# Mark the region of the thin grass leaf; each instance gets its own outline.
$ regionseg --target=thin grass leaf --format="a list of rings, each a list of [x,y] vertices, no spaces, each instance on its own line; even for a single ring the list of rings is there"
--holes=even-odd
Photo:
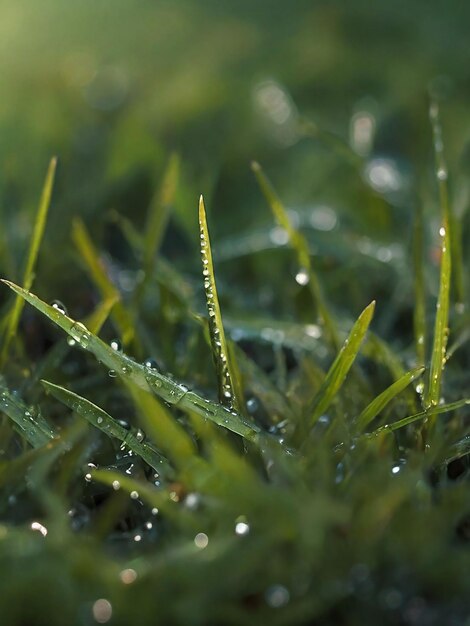
[[[407,373],[392,384],[372,401],[362,412],[357,419],[356,425],[357,431],[363,431],[374,418],[401,392],[424,372],[425,367],[419,367]]]
[[[437,406],[433,406],[421,412],[404,418],[393,423],[384,425],[378,428],[371,433],[363,436],[370,436],[379,434],[385,432],[391,432],[415,422],[430,417],[435,416],[453,411],[468,405],[470,404],[470,398],[447,404]]]
[[[138,387],[147,391],[151,390],[166,402],[184,410],[193,410],[200,415],[229,430],[236,433],[249,440],[257,440],[260,431],[258,427],[250,423],[241,415],[205,398],[200,396],[186,387],[154,369],[141,365],[123,353],[114,350],[108,345],[89,331],[82,323],[78,322],[44,302],[31,293],[8,281],[1,280],[9,287],[71,336],[78,345],[94,354],[97,360]]]
[[[160,474],[167,477],[173,473],[167,460],[151,445],[148,442],[139,440],[138,432],[128,431],[102,409],[88,400],[58,385],[43,380],[41,382],[47,392],[74,411],[108,436],[116,439],[120,441]]]
[[[178,155],[173,153],[170,157],[159,191],[154,197],[148,209],[146,225],[143,246],[143,256],[144,270],[146,275],[145,282],[151,279],[154,261],[162,242],[166,230],[178,185],[180,165],[180,161]]]
[[[57,158],[53,157],[50,162],[46,176],[36,216],[27,259],[23,277],[23,287],[28,291],[33,284],[37,259],[45,228],[51,199],[57,162]],[[10,344],[16,332],[24,304],[24,299],[17,297],[9,314],[6,328],[3,340],[2,350],[0,356],[0,369],[3,369],[7,358]]]
[[[424,364],[426,357],[426,347],[425,343],[426,337],[425,290],[424,275],[424,240],[423,210],[421,203],[417,203],[413,231],[413,258],[414,280],[414,331],[415,347],[418,364]]]
[[[277,195],[271,183],[263,171],[259,163],[253,161],[252,169],[256,177],[261,190],[271,209],[275,219],[281,228],[285,230],[289,238],[290,243],[296,254],[300,269],[306,272],[308,277],[308,286],[314,302],[318,310],[319,317],[323,324],[330,340],[335,348],[338,348],[340,344],[336,325],[323,296],[317,275],[312,266],[310,256],[308,243],[301,233],[292,226],[287,212],[281,201]]]
[[[15,424],[18,431],[35,449],[58,437],[55,429],[41,413],[41,412],[33,407],[28,406],[17,396],[12,394],[7,387],[3,379],[0,378],[0,411],[4,412]]]
[[[120,294],[118,290],[109,278],[96,249],[82,221],[76,218],[73,223],[72,234],[72,238],[79,253],[86,266],[91,278],[99,290],[103,299],[108,301],[115,300],[115,302],[112,313],[112,317],[118,328],[125,346],[129,345],[133,340],[135,344],[135,334],[133,320],[122,302]]]
[[[342,385],[352,365],[356,358],[372,318],[375,307],[375,301],[373,301],[363,311],[354,325],[342,348],[329,370],[320,388],[308,410],[309,416],[309,423],[313,425],[328,408],[334,399]]]
[[[203,198],[201,195],[199,203],[200,248],[203,267],[203,276],[206,301],[209,318],[209,331],[213,357],[215,363],[218,381],[219,399],[221,403],[231,409],[240,410],[241,403],[236,394],[234,384],[235,376],[230,357],[225,336],[216,285],[210,241]]]
[[[449,219],[450,214],[447,181],[447,169],[443,152],[442,134],[437,103],[433,102],[430,109],[430,117],[432,125],[436,160],[436,174],[438,183],[441,211],[441,226],[439,232],[441,239],[441,257],[440,284],[436,310],[433,344],[429,374],[429,381],[425,396],[425,407],[437,406],[440,400],[442,375],[445,363],[446,349],[448,337],[448,331],[451,273],[451,241]]]
[[[85,321],[86,325],[92,333],[98,335],[111,313],[115,305],[119,300],[118,296],[114,295],[101,301],[97,306],[93,312],[89,315]]]

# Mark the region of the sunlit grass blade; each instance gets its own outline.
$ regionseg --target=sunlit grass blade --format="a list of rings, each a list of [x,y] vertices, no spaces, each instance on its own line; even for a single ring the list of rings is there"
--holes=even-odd
[[[299,269],[306,272],[308,279],[307,284],[315,304],[317,306],[319,317],[325,328],[330,340],[335,348],[338,348],[340,344],[337,330],[335,322],[329,310],[324,298],[317,275],[312,266],[308,244],[303,236],[291,223],[287,212],[281,201],[277,195],[271,183],[263,171],[259,163],[253,161],[252,169],[256,177],[261,190],[272,211],[273,215],[279,226],[285,230],[289,238],[290,244],[296,253],[299,265]]]
[[[4,383],[0,379],[0,411],[6,414],[15,424],[19,433],[34,447],[39,447],[52,440],[58,435],[55,430],[41,414],[40,412],[26,405],[17,397],[10,393]]]
[[[413,232],[413,258],[414,280],[414,334],[416,355],[418,364],[424,364],[426,359],[426,347],[425,343],[426,337],[425,300],[424,265],[424,234],[423,211],[421,204],[419,202],[416,208]]]
[[[444,405],[433,406],[425,410],[392,423],[383,425],[375,430],[371,433],[366,435],[367,436],[380,434],[381,432],[394,431],[417,421],[433,416],[435,416],[453,411],[468,405],[470,404],[470,399],[465,399]]]
[[[218,379],[219,401],[230,409],[240,410],[241,403],[236,395],[234,383],[235,377],[231,362],[230,355],[228,349],[224,331],[218,296],[213,265],[210,241],[203,198],[201,195],[199,203],[200,248],[203,267],[203,276],[206,301],[209,318],[209,330],[211,345]]]
[[[442,134],[437,103],[433,102],[430,109],[430,118],[432,124],[436,159],[436,173],[438,185],[441,210],[441,226],[439,232],[441,240],[441,254],[440,283],[436,311],[433,342],[429,375],[429,381],[425,396],[425,406],[429,407],[437,405],[440,400],[442,375],[445,361],[448,332],[451,273],[451,241],[449,219],[450,214],[447,181],[447,169],[443,152]]]
[[[249,422],[241,415],[203,397],[158,371],[140,364],[123,353],[115,350],[89,331],[83,324],[74,320],[41,300],[37,296],[6,280],[1,281],[9,287],[71,336],[78,345],[94,354],[98,361],[138,387],[147,391],[151,389],[154,393],[168,403],[184,410],[192,410],[217,424],[250,440],[256,439],[259,432],[258,428]]]
[[[112,282],[107,273],[104,267],[97,251],[82,221],[76,218],[73,223],[72,236],[76,247],[93,281],[99,290],[104,300],[116,300],[111,315],[117,326],[121,335],[123,343],[126,346],[135,340],[135,334],[133,320],[122,302],[120,294],[118,290]]]
[[[161,245],[170,216],[179,180],[180,161],[177,154],[171,154],[166,170],[164,173],[160,188],[153,198],[148,210],[143,245],[143,262],[145,275],[144,282],[146,283],[151,279],[155,258]]]
[[[52,194],[57,162],[57,158],[53,157],[50,162],[46,176],[36,216],[32,235],[23,277],[23,287],[28,291],[33,284],[37,259],[45,228]],[[24,302],[23,298],[17,297],[15,301],[12,309],[9,313],[0,356],[0,368],[4,367],[8,354],[9,347],[12,340],[16,333]]]
[[[127,430],[102,409],[88,400],[60,386],[43,380],[42,384],[47,392],[74,411],[108,436],[116,439],[120,441],[133,452],[140,457],[153,468],[164,476],[168,476],[172,474],[172,470],[167,461],[152,445],[145,441],[139,440],[139,435],[138,431]]]
[[[374,312],[375,304],[375,300],[366,307],[357,320],[339,353],[329,370],[317,394],[308,409],[308,420],[310,424],[314,424],[319,418],[329,407],[342,385],[353,363],[356,358],[371,321]]]
[[[376,416],[402,391],[424,372],[425,367],[419,367],[407,373],[392,384],[372,401],[362,412],[357,419],[356,426],[358,431],[363,431]]]

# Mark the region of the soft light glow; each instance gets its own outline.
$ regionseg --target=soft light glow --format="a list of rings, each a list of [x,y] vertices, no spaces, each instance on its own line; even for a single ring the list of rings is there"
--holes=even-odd
[[[112,606],[110,602],[106,599],[98,599],[93,605],[92,611],[95,621],[101,624],[106,623],[109,621],[112,615]]]
[[[195,546],[201,549],[208,547],[207,546],[209,541],[208,536],[204,533],[199,533],[195,536],[194,540]]]

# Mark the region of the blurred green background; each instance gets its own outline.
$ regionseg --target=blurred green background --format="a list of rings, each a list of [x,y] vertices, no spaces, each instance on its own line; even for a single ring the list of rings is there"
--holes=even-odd
[[[255,265],[244,260],[248,251],[280,242],[265,239],[271,218],[248,167],[252,159],[260,160],[294,217],[311,230],[312,252],[318,252],[320,269],[338,308],[347,296],[356,310],[366,302],[364,291],[357,299],[346,268],[369,273],[371,295],[390,295],[390,286],[385,279],[404,258],[413,209],[419,201],[432,219],[437,215],[431,135],[427,113],[429,91],[442,99],[442,114],[455,209],[464,215],[468,197],[468,108],[470,53],[468,42],[469,4],[464,2],[390,2],[357,0],[353,2],[180,0],[176,1],[85,0],[75,3],[2,0],[0,26],[0,209],[2,221],[2,274],[17,280],[31,227],[30,220],[50,156],[57,153],[60,163],[45,249],[60,249],[60,254],[42,255],[37,278],[53,296],[66,297],[62,269],[72,253],[67,245],[72,216],[81,215],[92,229],[96,241],[122,263],[132,266],[115,226],[115,211],[140,228],[170,153],[177,150],[182,160],[182,177],[165,253],[189,271],[196,260],[196,210],[198,194],[206,194],[215,246],[227,262],[221,275],[243,281],[247,289],[259,295],[266,272],[296,273],[282,255],[258,254]],[[285,310],[267,287],[265,302]],[[313,127],[298,126],[300,118],[308,120]]]

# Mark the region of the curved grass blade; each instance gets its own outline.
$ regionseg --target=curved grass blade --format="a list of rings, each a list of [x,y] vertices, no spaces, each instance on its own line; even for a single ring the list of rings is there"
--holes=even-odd
[[[153,446],[146,442],[139,440],[137,433],[127,430],[102,409],[88,400],[58,385],[42,380],[41,382],[47,392],[74,411],[108,436],[117,439],[145,461],[149,465],[164,476],[169,476],[172,472],[171,468],[168,462]]]
[[[134,324],[130,315],[122,302],[120,294],[118,290],[111,281],[107,274],[96,249],[82,221],[76,218],[73,223],[72,232],[72,237],[76,247],[87,268],[91,278],[99,290],[102,296],[105,301],[115,301],[111,315],[117,326],[122,337],[123,344],[128,345],[135,340]]]
[[[217,373],[219,394],[219,401],[230,409],[240,410],[241,403],[237,397],[234,384],[235,378],[225,336],[215,280],[210,241],[203,198],[201,195],[199,203],[200,248],[203,267],[203,276],[206,301],[209,318],[209,330],[211,346]]]
[[[232,431],[249,440],[257,440],[260,429],[246,420],[243,416],[197,394],[178,382],[154,369],[146,367],[138,363],[123,353],[116,351],[88,330],[82,323],[78,322],[44,302],[31,293],[8,281],[2,280],[9,287],[71,336],[78,345],[94,354],[97,360],[123,377],[132,384],[147,391],[151,389],[154,393],[168,403],[184,410],[193,410],[200,415],[227,429]]]
[[[36,263],[46,224],[52,193],[57,162],[56,156],[50,162],[46,176],[38,208],[23,277],[23,286],[26,290],[30,289],[33,283]],[[4,367],[8,353],[9,347],[12,340],[16,333],[24,302],[22,298],[16,297],[12,310],[8,313],[8,319],[3,342],[2,350],[0,356],[0,369]]]
[[[362,412],[357,419],[356,427],[358,431],[363,431],[374,418],[384,409],[387,404],[424,372],[425,367],[420,367],[410,371],[396,381],[374,399]]]
[[[308,286],[314,302],[318,309],[319,317],[324,325],[333,346],[337,349],[340,344],[336,325],[324,299],[318,278],[312,266],[310,256],[308,243],[301,233],[296,229],[292,225],[286,210],[276,193],[271,183],[263,171],[259,163],[253,161],[252,169],[256,177],[261,190],[267,201],[277,222],[286,232],[289,238],[290,244],[296,253],[299,265],[308,275]]]
[[[425,396],[425,404],[427,408],[438,405],[440,400],[442,373],[444,368],[448,335],[449,307],[451,274],[451,256],[450,215],[447,181],[447,168],[443,153],[442,134],[437,103],[433,102],[430,109],[430,117],[432,125],[436,160],[436,174],[438,183],[441,211],[441,226],[439,232],[441,239],[441,258],[440,283],[436,311],[434,334],[428,385]]]
[[[470,405],[470,398],[447,404],[431,407],[428,409],[413,415],[404,418],[395,422],[381,426],[369,434],[363,435],[367,437],[379,434],[385,432],[392,432],[417,421],[433,416],[435,416],[453,411],[468,405]]]
[[[342,348],[329,370],[316,396],[308,409],[309,415],[309,422],[312,426],[328,408],[338,392],[344,381],[353,363],[356,358],[370,323],[375,309],[375,301],[372,301],[363,311],[354,325]]]

